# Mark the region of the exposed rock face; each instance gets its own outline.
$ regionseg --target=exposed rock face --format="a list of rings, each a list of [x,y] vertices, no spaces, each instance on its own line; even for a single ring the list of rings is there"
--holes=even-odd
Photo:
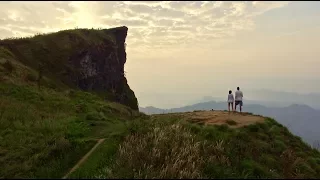
[[[117,27],[117,28],[101,30],[76,30],[80,31],[82,36],[72,33],[72,30],[64,32],[60,32],[60,38],[68,42],[67,44],[55,43],[60,45],[54,48],[50,41],[55,41],[50,35],[45,35],[42,40],[42,44],[39,46],[36,42],[24,40],[19,40],[4,41],[0,42],[0,46],[4,46],[16,55],[20,61],[36,69],[36,64],[31,62],[35,61],[24,54],[22,54],[19,45],[33,44],[28,47],[36,47],[32,49],[33,58],[36,57],[43,64],[45,64],[47,72],[63,83],[72,87],[77,87],[86,91],[92,91],[108,94],[107,98],[131,107],[133,109],[138,110],[138,103],[133,91],[130,88],[127,83],[124,72],[124,65],[126,61],[125,42],[128,29],[127,27]],[[102,37],[96,41],[94,40],[89,42],[83,37],[90,38],[99,38],[100,35]],[[13,41],[17,41],[15,43],[10,43]],[[15,44],[20,44],[16,46]]]
[[[76,73],[72,73],[70,77],[74,84],[75,84],[80,88],[87,91],[96,91],[101,92],[105,91],[109,92],[113,95],[116,101],[129,106],[134,109],[138,109],[137,102],[133,92],[132,92],[127,83],[124,73],[124,65],[126,61],[125,40],[127,35],[128,27],[119,27],[107,31],[114,34],[116,42],[114,43],[110,42],[106,42],[93,46],[84,49],[78,52],[71,57],[69,63],[73,68],[71,69],[77,69]]]

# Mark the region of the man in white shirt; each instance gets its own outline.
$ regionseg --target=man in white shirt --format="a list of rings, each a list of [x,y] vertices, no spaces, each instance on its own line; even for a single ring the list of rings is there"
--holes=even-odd
[[[235,111],[237,107],[238,104],[240,107],[240,112],[242,112],[243,101],[242,103],[243,94],[242,91],[241,92],[239,87],[237,87],[237,91],[235,93]]]

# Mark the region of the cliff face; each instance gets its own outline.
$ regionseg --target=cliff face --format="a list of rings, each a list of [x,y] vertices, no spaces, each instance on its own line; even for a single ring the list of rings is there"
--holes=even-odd
[[[74,88],[79,88],[86,91],[93,91],[105,96],[109,100],[115,101],[128,106],[136,110],[138,109],[138,103],[133,91],[129,88],[124,72],[124,65],[126,61],[125,41],[128,29],[127,27],[119,27],[111,29],[97,30],[82,29],[68,30],[46,35],[39,35],[32,38],[10,39],[0,41],[0,47],[4,48],[13,54],[13,58],[27,66],[32,68],[36,71],[41,70],[45,76],[51,79],[58,84],[62,84]]]

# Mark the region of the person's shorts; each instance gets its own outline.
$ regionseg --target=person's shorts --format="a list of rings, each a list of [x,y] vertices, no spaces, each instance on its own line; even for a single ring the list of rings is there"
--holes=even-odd
[[[235,101],[235,104],[236,106],[240,104],[240,106],[243,106],[243,102],[241,101]]]

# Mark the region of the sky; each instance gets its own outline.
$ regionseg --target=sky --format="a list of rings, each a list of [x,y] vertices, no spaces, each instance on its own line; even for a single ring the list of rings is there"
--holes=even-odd
[[[47,33],[64,29],[81,28],[107,28],[126,25],[129,29],[127,39],[127,62],[125,66],[126,75],[130,86],[136,94],[140,106],[146,106],[151,105],[163,108],[175,107],[193,102],[204,96],[225,97],[229,89],[234,91],[238,85],[242,90],[267,89],[278,91],[305,93],[320,93],[320,75],[318,71],[320,64],[320,51],[318,43],[320,42],[320,2],[314,1],[305,2],[263,1],[250,2],[240,1],[233,2],[227,1],[220,2],[216,1],[130,1],[89,1],[85,2],[77,1],[42,1],[34,2],[0,1],[0,38],[30,36],[39,33]]]

